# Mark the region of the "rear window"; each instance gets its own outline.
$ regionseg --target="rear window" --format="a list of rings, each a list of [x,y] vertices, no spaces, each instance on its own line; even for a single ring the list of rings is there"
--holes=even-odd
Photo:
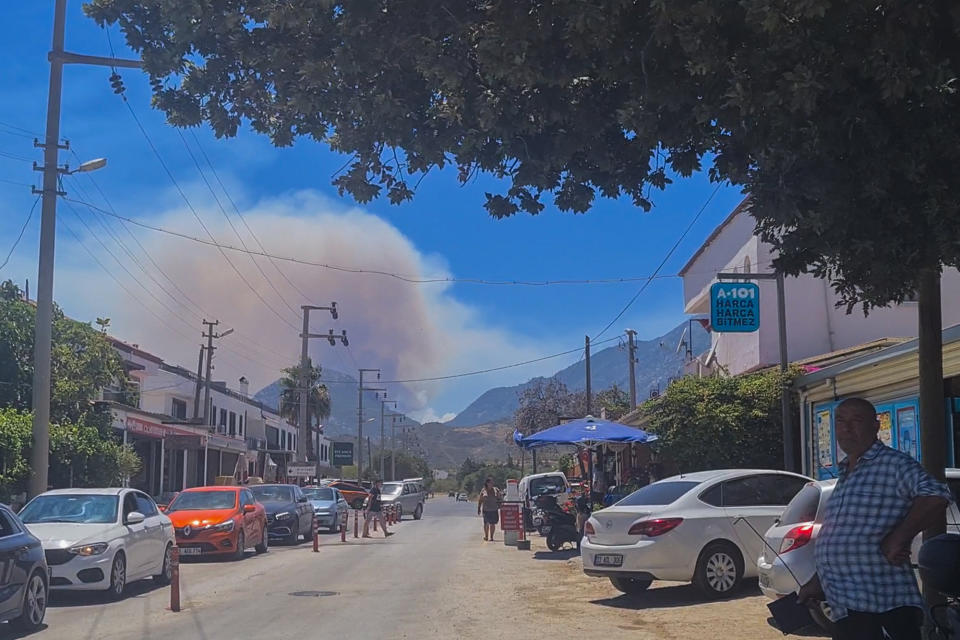
[[[816,518],[821,492],[818,486],[812,484],[808,484],[801,489],[789,503],[780,518],[780,523],[786,525],[813,522]]]
[[[658,482],[644,487],[630,494],[618,502],[615,506],[642,506],[667,505],[672,503],[702,483],[691,481],[671,481],[669,482]]]
[[[540,495],[562,493],[566,492],[566,484],[564,478],[557,476],[548,476],[546,477],[532,479],[530,482],[530,494],[535,497]]]

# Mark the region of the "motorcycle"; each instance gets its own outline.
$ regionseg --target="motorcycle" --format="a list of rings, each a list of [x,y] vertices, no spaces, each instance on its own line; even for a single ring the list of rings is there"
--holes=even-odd
[[[945,596],[947,602],[931,607],[930,616],[934,625],[933,636],[939,640],[960,640],[960,534],[942,534],[924,542],[920,549],[917,563],[923,583]]]
[[[543,523],[540,527],[541,534],[546,536],[547,547],[552,551],[559,551],[566,542],[577,543],[578,550],[581,536],[576,524],[576,517],[560,508],[555,496],[551,495],[538,496],[535,503],[541,513]]]

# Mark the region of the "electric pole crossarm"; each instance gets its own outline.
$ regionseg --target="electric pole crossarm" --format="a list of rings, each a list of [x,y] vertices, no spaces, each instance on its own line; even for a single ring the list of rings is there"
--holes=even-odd
[[[63,64],[83,64],[96,66],[139,69],[143,66],[141,60],[136,60],[78,54],[66,51],[60,52],[52,52],[47,56],[51,62],[56,58]]]

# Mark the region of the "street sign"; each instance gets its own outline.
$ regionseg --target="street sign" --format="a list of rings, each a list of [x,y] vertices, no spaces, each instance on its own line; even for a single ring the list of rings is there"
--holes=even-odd
[[[331,457],[330,462],[332,466],[340,467],[343,466],[352,466],[354,463],[354,444],[349,442],[333,442],[331,450]]]
[[[521,511],[519,503],[503,503],[500,508],[501,531],[519,531],[521,524]]]
[[[310,477],[316,474],[316,466],[311,464],[289,464],[287,467],[287,475],[293,477]]]
[[[756,283],[728,282],[716,282],[711,287],[710,294],[712,331],[721,332],[753,332],[758,330],[760,325],[760,296],[759,287]]]

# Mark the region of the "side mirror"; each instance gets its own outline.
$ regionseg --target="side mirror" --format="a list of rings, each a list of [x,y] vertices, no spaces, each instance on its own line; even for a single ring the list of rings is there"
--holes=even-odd
[[[243,513],[252,513],[256,511],[255,505],[251,504],[247,504],[243,506]]]
[[[130,525],[135,525],[144,522],[145,518],[144,514],[137,511],[133,511],[128,514],[125,519],[125,524]]]
[[[300,503],[304,503],[308,502],[308,500],[306,496],[300,496],[297,501]]]

